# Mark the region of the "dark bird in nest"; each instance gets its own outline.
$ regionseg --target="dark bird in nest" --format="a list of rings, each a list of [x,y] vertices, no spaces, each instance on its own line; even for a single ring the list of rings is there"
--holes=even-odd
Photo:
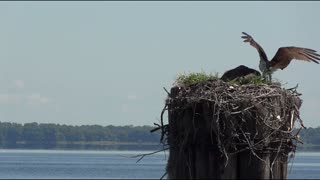
[[[296,47],[292,46],[288,47],[280,47],[273,58],[269,61],[266,54],[261,46],[248,34],[244,32],[241,32],[245,35],[241,37],[244,39],[244,42],[249,42],[251,46],[252,46],[257,49],[258,53],[259,53],[260,59],[259,68],[262,73],[263,77],[268,81],[271,82],[271,74],[275,71],[279,69],[283,70],[284,69],[286,68],[293,59],[311,62],[311,61],[316,63],[319,64],[320,58],[320,56],[315,50],[301,47]]]
[[[249,77],[251,75],[261,76],[260,72],[254,69],[249,68],[243,65],[241,65],[233,69],[227,71],[221,76],[221,80],[226,81],[230,81],[239,78],[243,77],[244,78]]]

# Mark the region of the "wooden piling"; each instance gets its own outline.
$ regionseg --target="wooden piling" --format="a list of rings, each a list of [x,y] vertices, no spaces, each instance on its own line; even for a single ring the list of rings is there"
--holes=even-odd
[[[187,87],[173,87],[170,92],[170,96],[167,101],[168,109],[168,122],[167,143],[169,146],[169,157],[166,170],[168,174],[168,179],[286,179],[287,175],[287,165],[288,153],[295,151],[295,146],[293,142],[297,137],[292,134],[294,123],[299,116],[299,109],[302,102],[295,91],[291,90],[285,90],[278,86],[266,85],[257,86],[253,85],[233,87],[227,83],[217,80]],[[254,92],[260,92],[255,95]]]

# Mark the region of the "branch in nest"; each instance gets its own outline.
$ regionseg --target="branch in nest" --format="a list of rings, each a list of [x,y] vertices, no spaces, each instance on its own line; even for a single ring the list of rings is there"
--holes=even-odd
[[[162,88],[167,92],[165,93],[169,94],[167,95],[172,98],[172,96],[171,95],[165,87]]]
[[[170,148],[165,148],[163,149],[149,153],[141,154],[133,156],[128,157],[130,158],[134,158],[141,157],[137,160],[136,164],[137,163],[140,161],[146,156],[158,153],[164,151],[168,150]]]
[[[155,127],[156,125],[157,127],[149,131],[152,133],[160,129],[161,129],[161,125],[160,125],[156,123],[154,123]]]

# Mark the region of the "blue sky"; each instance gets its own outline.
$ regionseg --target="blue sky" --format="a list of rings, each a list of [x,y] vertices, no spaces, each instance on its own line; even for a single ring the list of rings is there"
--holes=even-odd
[[[249,33],[262,45],[270,60],[280,46],[298,46],[310,48],[320,51],[320,26],[317,20],[320,15],[320,2],[154,2],[58,2],[0,2],[0,121],[23,123],[30,122],[80,125],[84,124],[115,125],[150,125],[157,122],[166,97],[163,87],[170,89],[177,74],[185,72],[217,72],[221,75],[224,71],[242,64],[257,69],[259,58],[255,49],[244,43],[240,37],[242,31]],[[296,61],[291,63],[287,69],[275,72],[274,77],[282,81],[288,88],[298,85],[304,101],[301,110],[301,114],[306,126],[320,126],[320,87],[317,80],[320,75],[320,65]]]

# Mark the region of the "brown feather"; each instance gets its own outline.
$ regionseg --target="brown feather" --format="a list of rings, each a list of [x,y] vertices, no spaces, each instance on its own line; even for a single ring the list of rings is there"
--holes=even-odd
[[[320,55],[316,53],[316,51],[315,50],[299,47],[280,47],[277,52],[270,62],[269,64],[269,68],[272,70],[282,69],[282,70],[288,66],[293,59],[311,62],[320,63],[317,61],[320,61]]]
[[[267,55],[266,54],[261,46],[248,34],[244,32],[241,32],[246,36],[242,36],[240,37],[244,39],[244,42],[249,42],[251,46],[252,46],[257,49],[257,50],[259,54],[260,58],[266,61],[268,61]]]

